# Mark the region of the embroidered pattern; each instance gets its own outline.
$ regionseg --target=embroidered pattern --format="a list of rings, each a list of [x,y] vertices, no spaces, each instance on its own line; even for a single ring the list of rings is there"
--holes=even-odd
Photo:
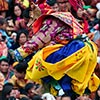
[[[41,63],[40,59],[39,58],[36,62],[36,69],[38,69],[38,71],[44,71],[44,67],[45,68]]]
[[[76,59],[77,61],[81,59],[83,56],[84,52],[82,50],[80,51],[76,54]]]

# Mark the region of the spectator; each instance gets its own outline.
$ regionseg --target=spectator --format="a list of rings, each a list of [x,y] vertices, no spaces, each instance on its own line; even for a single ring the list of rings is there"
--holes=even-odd
[[[31,99],[34,100],[43,100],[40,95],[36,95]]]
[[[0,57],[0,70],[3,74],[5,77],[5,81],[8,77],[7,78],[8,75],[8,71],[10,70],[8,70],[10,66],[7,58],[6,57],[2,57],[1,59]]]
[[[38,94],[35,89],[36,88],[35,84],[31,83],[27,83],[29,84],[26,84],[25,89],[26,92],[28,97],[31,99],[36,95]]]
[[[13,41],[8,35],[6,32],[6,19],[4,17],[0,16],[0,34],[1,32],[3,37],[4,35],[6,39],[5,38],[7,45],[8,48],[11,47]]]
[[[10,83],[8,83],[3,86],[2,95],[2,100],[8,100],[8,99],[10,96],[10,92],[12,91],[13,87],[14,86]]]
[[[28,31],[25,29],[20,29],[17,33],[15,45],[14,43],[10,49],[13,49],[14,50],[23,45],[24,45],[24,44],[28,39]]]
[[[67,1],[69,0],[57,0],[58,8],[59,6],[59,11],[63,12],[67,12],[71,10],[71,6],[69,2]]]
[[[29,80],[25,79],[26,70],[28,66],[29,65],[25,62],[19,62],[16,66],[15,64],[14,71],[14,75],[11,77],[12,78],[7,81],[11,83],[15,86],[13,87],[17,87],[20,91],[22,94],[26,92],[25,91],[24,88],[27,83],[30,82]]]

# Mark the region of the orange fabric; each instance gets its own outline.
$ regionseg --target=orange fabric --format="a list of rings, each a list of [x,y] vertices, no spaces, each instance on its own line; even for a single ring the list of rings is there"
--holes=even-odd
[[[8,2],[7,4],[6,0],[0,0],[0,11],[3,11],[8,10]]]
[[[38,30],[39,30],[41,26],[43,21],[47,15],[43,15],[37,19],[34,23],[33,26],[33,30],[35,34]]]

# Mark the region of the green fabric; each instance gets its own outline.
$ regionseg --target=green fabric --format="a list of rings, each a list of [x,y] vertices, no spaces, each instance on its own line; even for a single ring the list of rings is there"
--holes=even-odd
[[[8,59],[7,58],[6,56],[1,56],[0,59],[0,61],[4,59]]]
[[[56,0],[47,0],[47,4],[51,6],[53,6],[56,2]]]
[[[86,6],[86,5],[82,7],[86,10],[89,8],[91,8],[91,6],[90,5]]]

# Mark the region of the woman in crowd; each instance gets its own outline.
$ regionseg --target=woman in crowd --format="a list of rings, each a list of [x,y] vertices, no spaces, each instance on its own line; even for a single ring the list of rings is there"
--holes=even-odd
[[[14,43],[10,49],[13,49],[14,50],[21,46],[25,44],[28,39],[28,34],[29,34],[27,30],[26,29],[22,29],[17,32],[17,33],[15,45]]]

